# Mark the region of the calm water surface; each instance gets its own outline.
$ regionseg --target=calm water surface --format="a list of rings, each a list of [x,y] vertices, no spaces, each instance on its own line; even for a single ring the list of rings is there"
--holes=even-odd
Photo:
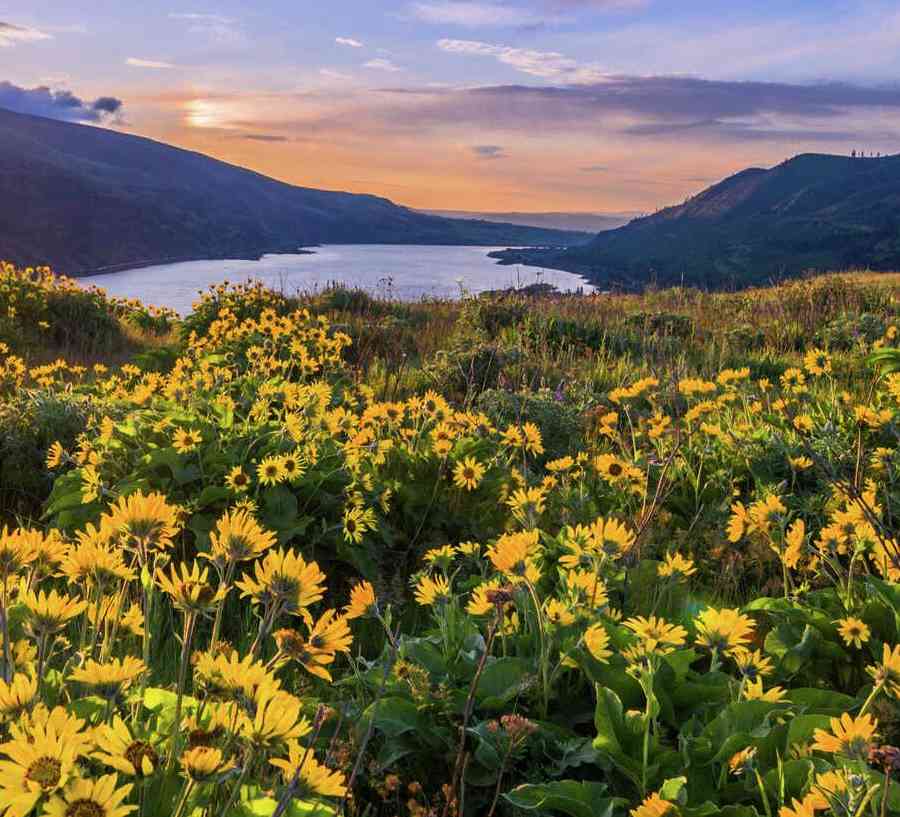
[[[486,254],[496,248],[486,247],[370,245],[330,245],[318,248],[310,255],[265,255],[258,261],[232,260],[193,261],[148,267],[88,277],[83,282],[103,287],[110,295],[138,298],[145,303],[169,307],[183,314],[189,312],[200,291],[225,280],[238,282],[255,279],[288,294],[319,291],[335,283],[364,289],[375,295],[409,301],[431,298],[458,298],[463,287],[469,293],[541,282],[553,284],[563,291],[592,291],[592,287],[577,275],[561,271],[499,265]]]

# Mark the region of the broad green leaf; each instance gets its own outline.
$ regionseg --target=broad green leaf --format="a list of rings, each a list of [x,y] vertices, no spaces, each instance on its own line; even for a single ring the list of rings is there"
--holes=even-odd
[[[797,715],[789,722],[785,750],[787,751],[796,744],[807,744],[811,739],[816,729],[822,729],[828,731],[830,727],[829,716],[816,714]]]
[[[629,734],[620,699],[612,690],[596,686],[597,702],[595,712],[595,724],[596,734],[593,744],[594,748],[606,756],[637,785],[640,785],[641,771],[641,763],[629,754],[628,749],[637,736]]]
[[[207,485],[196,498],[197,508],[204,508],[224,501],[231,496],[231,492],[227,487],[214,485]]]
[[[687,800],[687,791],[686,787],[687,781],[686,777],[682,776],[665,780],[658,792],[661,798],[667,801],[683,806]]]
[[[294,799],[288,806],[284,813],[286,817],[327,817],[336,813],[335,807],[320,800],[312,801],[298,800]],[[275,812],[278,806],[278,800],[268,797],[262,796],[240,801],[238,805],[241,814],[247,817],[271,817]]]
[[[785,802],[789,802],[791,798],[801,798],[806,791],[815,771],[814,763],[808,759],[787,760],[780,770],[776,768],[765,774],[763,778],[765,786],[771,797],[779,798],[780,783],[779,770],[783,776]]]
[[[143,704],[146,708],[154,712],[160,713],[171,710],[173,714],[177,700],[177,696],[175,692],[160,688],[150,687],[144,690]],[[191,696],[184,695],[182,698],[182,711],[186,713],[197,709],[198,703],[197,699]]]
[[[397,697],[386,697],[379,701],[374,702],[365,710],[360,725],[360,729],[363,733],[368,727],[369,720],[374,716],[375,728],[388,737],[394,737],[403,733],[422,728],[419,711],[414,703],[408,699]]]
[[[280,530],[293,526],[296,521],[298,513],[298,505],[296,497],[288,488],[281,484],[265,489],[262,495],[262,507],[261,518],[267,527]]]
[[[488,709],[499,709],[534,683],[534,664],[519,658],[507,657],[497,659],[486,664],[479,679],[476,695],[481,707]]]
[[[541,784],[523,784],[502,796],[515,807],[524,811],[542,811],[565,814],[571,817],[611,817],[616,809],[628,803],[623,798],[605,797],[607,787],[604,783],[564,780]]]
[[[805,709],[807,713],[837,716],[851,709],[857,701],[854,697],[829,690],[810,688],[796,688],[789,691],[789,698],[792,704]]]

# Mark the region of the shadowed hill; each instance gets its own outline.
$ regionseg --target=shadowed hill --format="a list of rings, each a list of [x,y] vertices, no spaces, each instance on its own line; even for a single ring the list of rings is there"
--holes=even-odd
[[[684,202],[599,235],[590,244],[561,251],[503,253],[506,263],[526,263],[581,272],[596,283],[634,287],[653,281],[666,285],[681,282],[710,287],[745,286],[806,271],[860,267],[883,270],[900,268],[900,155],[881,158],[854,158],[804,153],[769,170],[752,168],[733,175]]]
[[[114,131],[19,114],[0,109],[0,257],[27,264],[48,264],[62,272],[78,274],[106,266],[191,258],[254,258],[266,252],[291,252],[303,244],[332,243],[469,244],[488,245],[565,245],[588,240],[588,234],[436,217],[419,213],[379,197],[296,187],[200,154]]]

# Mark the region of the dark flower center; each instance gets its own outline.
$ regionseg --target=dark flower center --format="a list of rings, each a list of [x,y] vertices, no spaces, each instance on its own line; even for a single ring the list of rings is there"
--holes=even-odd
[[[95,801],[87,799],[79,799],[70,804],[66,810],[65,817],[105,817],[106,813],[105,808]]]
[[[155,769],[158,761],[158,756],[156,752],[147,742],[137,741],[131,744],[125,751],[124,756],[134,768],[136,774],[141,775],[143,766],[143,759],[146,758],[150,761],[152,767]]]
[[[55,758],[46,756],[38,759],[30,765],[26,773],[26,777],[39,785],[44,791],[48,791],[58,785],[61,777],[61,762]]]

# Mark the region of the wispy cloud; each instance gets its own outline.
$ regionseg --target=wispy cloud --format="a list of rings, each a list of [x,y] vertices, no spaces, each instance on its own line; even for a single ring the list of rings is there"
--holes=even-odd
[[[52,39],[51,35],[47,33],[33,28],[15,25],[7,22],[0,21],[0,47],[10,47],[18,44],[34,42]]]
[[[133,57],[130,57],[125,60],[126,65],[133,67],[151,69],[171,69],[177,67],[173,64],[165,61],[151,60]]]
[[[189,31],[194,34],[203,36],[218,45],[229,46],[240,45],[246,40],[238,27],[237,21],[233,18],[217,14],[189,12],[169,13],[169,19],[184,21],[189,24]]]
[[[477,158],[491,160],[505,158],[507,154],[503,146],[495,145],[475,145],[470,148],[472,152]]]
[[[558,80],[568,83],[587,83],[600,81],[606,76],[599,66],[591,64],[583,64],[560,53],[519,48],[472,40],[442,39],[437,42],[438,48],[449,53],[473,56],[490,57],[523,73],[540,78]]]
[[[318,73],[324,78],[329,80],[346,82],[354,78],[350,75],[340,71],[328,68],[321,68]]]
[[[337,44],[354,48],[363,48],[363,43],[355,38],[345,37],[336,37],[335,42]]]
[[[594,9],[606,11],[617,11],[644,7],[650,4],[650,0],[546,0],[545,5],[554,9]]]
[[[379,70],[387,72],[399,72],[405,70],[398,66],[391,60],[387,58],[376,58],[363,63],[364,67],[371,69]]]
[[[54,90],[44,86],[29,89],[4,81],[0,85],[0,108],[4,108],[17,112],[67,121],[100,123],[114,118],[121,113],[123,104],[120,99],[110,96],[103,96],[91,101],[84,100],[67,90]]]
[[[195,13],[191,12],[177,13],[172,12],[168,15],[172,19],[186,20],[200,23],[213,24],[230,25],[234,23],[234,19],[222,15],[207,13]]]
[[[433,0],[429,2],[416,2],[411,5],[412,14],[418,19],[426,23],[463,26],[468,27],[514,27],[538,25],[546,20],[546,15],[525,8],[464,0]]]

